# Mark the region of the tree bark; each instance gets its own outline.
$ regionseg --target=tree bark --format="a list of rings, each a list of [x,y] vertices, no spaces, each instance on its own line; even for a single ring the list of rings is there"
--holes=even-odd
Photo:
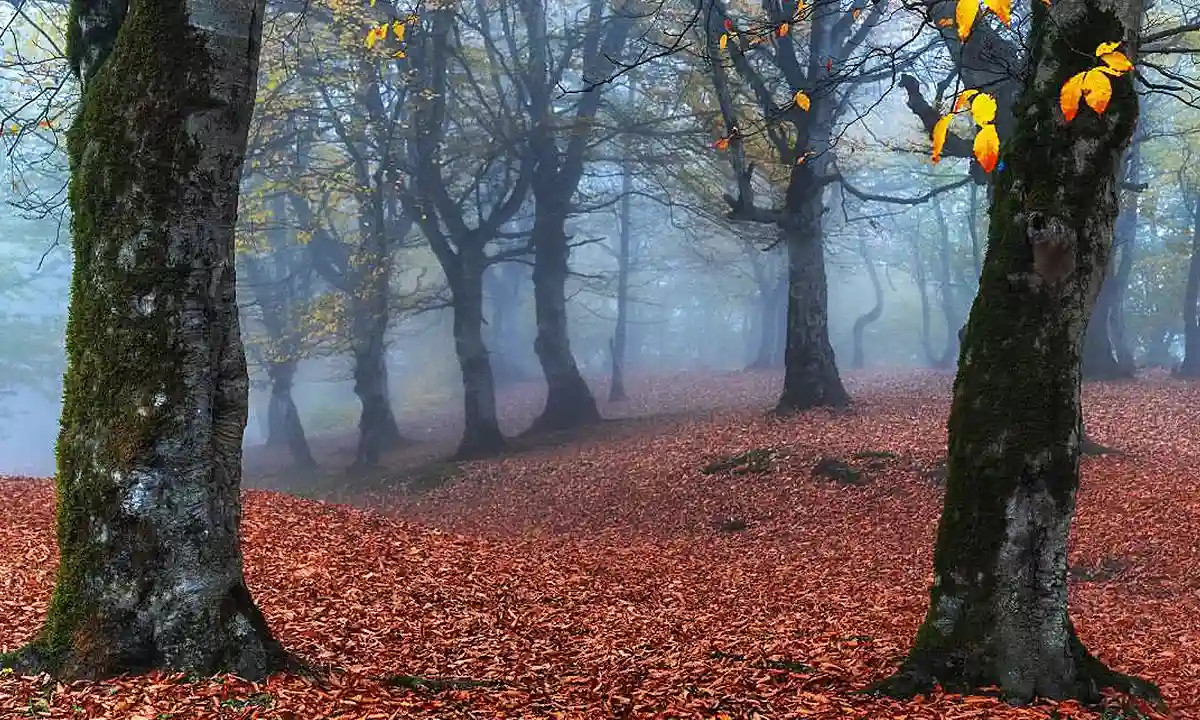
[[[268,407],[268,446],[279,447],[287,447],[298,467],[305,469],[315,468],[317,464],[312,454],[291,392],[297,365],[295,358],[269,362],[267,371],[271,381],[271,389]]]
[[[619,246],[617,256],[617,314],[613,337],[610,344],[611,362],[609,402],[619,402],[627,400],[624,380],[628,341],[628,310],[632,239],[632,210],[633,172],[627,156],[622,169],[622,194],[619,207],[619,221],[620,225]],[[632,99],[633,91],[631,80],[630,96]]]
[[[852,367],[856,369],[862,369],[865,364],[864,349],[863,345],[865,329],[872,323],[878,320],[881,315],[883,307],[883,290],[876,267],[871,257],[865,234],[859,234],[859,251],[864,261],[873,290],[874,298],[874,303],[871,309],[857,318],[854,323],[852,330],[853,346]]]
[[[589,387],[579,371],[570,347],[565,288],[568,273],[569,245],[565,230],[565,215],[546,208],[544,200],[550,192],[540,195],[533,233],[535,260],[533,275],[537,329],[535,348],[547,385],[547,395],[544,409],[531,426],[530,432],[547,432],[564,430],[600,422],[601,416]]]
[[[789,215],[782,229],[788,253],[788,285],[787,334],[785,353],[785,372],[783,392],[774,411],[779,414],[787,414],[817,407],[846,407],[851,400],[841,381],[828,333],[828,289],[822,237],[821,215],[824,209],[821,190],[815,190],[809,195],[792,199],[788,205],[801,208],[799,212]],[[800,192],[809,183],[794,180],[789,188],[789,195]],[[794,172],[811,173],[806,164],[795,167]]]
[[[1079,481],[1081,358],[1084,331],[1111,254],[1120,163],[1137,119],[1137,100],[1130,76],[1113,79],[1113,100],[1102,117],[1085,108],[1067,125],[1059,109],[1059,89],[1070,76],[1093,65],[1094,60],[1075,51],[1107,39],[1135,43],[1142,11],[1141,0],[1060,0],[1048,8],[1033,2],[1030,67],[1015,111],[1016,127],[1004,147],[1007,167],[995,175],[989,246],[980,289],[968,321],[950,416],[947,488],[938,534],[928,614],[904,663],[881,688],[899,696],[930,690],[936,683],[954,693],[996,686],[1009,701],[1023,703],[1037,697],[1100,700],[1099,689],[1111,685],[1161,701],[1153,685],[1112,672],[1083,647],[1068,616],[1067,547]]]
[[[5,661],[25,672],[48,671],[65,678],[98,677],[160,668],[207,675],[225,670],[255,680],[284,665],[287,657],[269,631],[244,582],[239,542],[241,443],[247,417],[248,376],[236,305],[233,231],[241,170],[255,92],[263,0],[132,3],[78,1],[71,6],[68,55],[84,84],[81,108],[69,136],[74,258],[57,479],[60,564],[46,622],[32,643]]]
[[[1192,251],[1184,297],[1183,315],[1184,319],[1184,357],[1176,371],[1177,375],[1183,377],[1200,377],[1200,316],[1197,305],[1200,300],[1200,192],[1195,192],[1191,197],[1193,221]]]
[[[460,272],[452,279],[453,301],[453,332],[464,388],[464,432],[456,456],[461,459],[471,459],[485,457],[502,451],[506,444],[498,424],[494,379],[488,352],[483,339],[483,275],[486,268],[486,259],[481,248],[464,247],[460,251]]]

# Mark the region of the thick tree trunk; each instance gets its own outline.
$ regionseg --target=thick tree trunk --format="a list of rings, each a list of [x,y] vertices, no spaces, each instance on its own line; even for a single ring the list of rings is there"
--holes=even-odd
[[[811,173],[805,164],[795,168],[789,190],[789,206],[800,208],[799,212],[789,214],[782,228],[788,253],[788,301],[784,383],[782,395],[775,409],[776,413],[785,414],[817,407],[845,407],[851,402],[839,375],[828,333],[828,293],[825,261],[823,248],[821,215],[823,211],[822,193],[815,189],[807,196],[800,194],[800,187],[812,185],[795,179],[796,171]]]
[[[568,274],[569,250],[568,239],[564,230],[565,216],[543,211],[539,208],[533,233],[535,260],[533,275],[537,329],[535,348],[547,385],[547,396],[544,409],[530,428],[530,432],[552,432],[598,423],[601,417],[594,398],[576,363],[570,348],[565,287]]]
[[[1184,319],[1184,356],[1175,373],[1182,377],[1200,377],[1200,315],[1197,305],[1200,300],[1200,192],[1196,192],[1191,199],[1193,219],[1192,251],[1184,297],[1183,315]]]
[[[291,391],[297,366],[296,359],[287,359],[268,364],[268,372],[271,382],[270,400],[268,406],[268,418],[269,432],[267,445],[275,447],[287,447],[298,467],[309,469],[316,467]]]
[[[1093,65],[1093,59],[1076,53],[1074,47],[1093,47],[1099,39],[1134,41],[1141,17],[1141,1],[1059,0],[1049,8],[1033,2],[1031,69],[1015,113],[1019,123],[1004,145],[1007,167],[996,175],[989,246],[980,289],[968,322],[950,417],[947,491],[937,539],[929,611],[907,659],[883,688],[895,694],[923,693],[937,684],[954,693],[998,685],[1007,700],[1025,703],[1037,696],[1097,701],[1101,687],[1116,686],[1158,699],[1152,685],[1110,671],[1083,647],[1068,616],[1067,547],[1079,480],[1081,355],[1084,331],[1111,253],[1119,164],[1138,116],[1132,77],[1115,78],[1113,101],[1101,117],[1084,108],[1069,126],[1058,108],[1059,89],[1068,77]]]
[[[483,277],[486,259],[481,248],[466,247],[460,251],[460,271],[453,281],[453,327],[455,346],[463,381],[464,393],[464,432],[456,455],[461,459],[481,458],[501,452],[506,445],[498,424],[494,380],[488,352],[483,339]]]
[[[853,345],[852,368],[861,369],[865,366],[864,347],[864,334],[867,327],[872,323],[878,320],[881,315],[883,307],[883,289],[864,234],[859,235],[859,251],[864,261],[873,290],[874,298],[874,303],[871,309],[857,318],[854,323],[852,330]]]
[[[233,231],[241,170],[254,96],[264,3],[260,0],[132,3],[126,16],[124,4],[81,0],[72,5],[69,52],[84,81],[83,102],[69,137],[74,260],[57,477],[60,565],[46,623],[30,645],[5,660],[25,672],[46,670],[65,677],[95,677],[160,668],[206,675],[224,670],[259,679],[287,660],[245,587],[239,543],[241,443],[247,417],[248,377],[236,305]]]

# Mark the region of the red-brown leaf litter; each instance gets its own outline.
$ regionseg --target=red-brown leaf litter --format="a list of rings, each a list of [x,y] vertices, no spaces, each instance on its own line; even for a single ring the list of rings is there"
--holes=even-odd
[[[569,443],[461,466],[445,484],[419,492],[373,490],[356,498],[363,509],[252,489],[245,493],[244,544],[249,585],[280,640],[321,672],[315,676],[279,675],[260,683],[162,674],[66,685],[43,678],[0,677],[0,716],[62,718],[643,718],[1097,718],[1071,702],[1014,709],[990,698],[937,694],[902,703],[855,693],[889,674],[903,655],[924,613],[941,492],[937,479],[951,379],[944,375],[863,373],[848,378],[856,405],[846,412],[810,412],[784,422],[763,417],[779,378],[760,374],[656,382],[651,402],[646,379],[627,414],[702,409],[700,413],[608,427]],[[1091,437],[1124,453],[1086,459],[1071,559],[1073,617],[1086,644],[1115,668],[1157,681],[1176,718],[1200,717],[1200,445],[1192,440],[1200,408],[1200,386],[1154,377],[1086,388],[1085,415]],[[16,649],[37,629],[47,606],[54,573],[53,485],[47,480],[0,478],[0,650]],[[396,675],[495,682],[414,687],[383,682]],[[759,465],[705,473],[708,464],[756,448]],[[837,460],[843,475],[812,472]]]

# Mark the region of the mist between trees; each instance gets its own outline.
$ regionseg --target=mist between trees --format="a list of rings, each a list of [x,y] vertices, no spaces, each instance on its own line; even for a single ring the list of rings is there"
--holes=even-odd
[[[241,583],[235,512],[212,543],[230,566],[218,569],[177,519],[139,496],[203,490],[236,508],[242,445],[276,452],[302,471],[371,472],[397,450],[428,442],[458,460],[492,457],[536,438],[599,424],[629,401],[626,380],[684,373],[778,372],[777,415],[853,405],[841,374],[865,368],[932,368],[959,373],[950,425],[948,493],[929,616],[901,670],[878,689],[904,696],[938,685],[971,689],[998,684],[1013,701],[1043,696],[1096,700],[1103,686],[1157,700],[1153,686],[1109,670],[1084,649],[1066,615],[1065,552],[1080,470],[1080,380],[1132,377],[1139,368],[1167,368],[1186,378],[1200,373],[1200,189],[1196,66],[1198,8],[1177,2],[1054,0],[1011,8],[997,0],[967,28],[961,2],[644,2],[488,0],[409,6],[385,2],[77,3],[5,3],[4,131],[9,206],[1,218],[0,469],[49,476],[56,435],[64,561],[47,628],[17,665],[96,673],[143,662],[265,672],[285,657]],[[140,526],[162,527],[164,545],[187,556],[185,569],[235,599],[227,629],[253,638],[235,652],[217,626],[193,638],[191,624],[215,609],[167,610],[104,658],[78,642],[79,623],[98,617],[103,637],[123,600],[109,570],[125,556],[94,539]],[[1136,63],[1138,72],[1097,74],[1109,94],[1087,87],[1077,116],[1063,114],[1067,79],[1096,70],[1105,42]],[[955,119],[932,163],[930,137],[965,89],[988,97],[988,119]],[[980,153],[976,132],[999,134],[999,164]],[[162,578],[143,578],[147,594],[170,606]],[[78,599],[81,582],[98,586],[96,598]]]

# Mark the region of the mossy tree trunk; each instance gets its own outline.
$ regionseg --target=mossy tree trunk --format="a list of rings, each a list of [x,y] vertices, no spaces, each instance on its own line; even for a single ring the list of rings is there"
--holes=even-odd
[[[1110,671],[1084,648],[1067,613],[1067,546],[1079,480],[1081,355],[1083,336],[1112,249],[1119,169],[1139,112],[1131,76],[1114,79],[1114,99],[1102,117],[1084,107],[1072,123],[1065,123],[1059,107],[1059,89],[1070,76],[1093,65],[1096,59],[1078,51],[1112,39],[1134,44],[1142,12],[1141,0],[1059,0],[1048,7],[1033,1],[1029,65],[1015,113],[1017,125],[1001,152],[1008,166],[996,174],[988,247],[980,287],[967,326],[950,415],[947,490],[937,538],[929,611],[906,660],[881,689],[901,696],[928,690],[936,684],[955,692],[998,686],[1009,701],[1026,702],[1037,696],[1095,701],[1105,685],[1156,697],[1154,686]]]
[[[203,674],[229,670],[247,678],[261,678],[286,660],[245,586],[239,542],[241,441],[247,417],[248,377],[236,305],[233,232],[241,171],[255,89],[264,0],[205,0],[120,3],[74,0],[68,44],[74,68],[84,81],[82,105],[69,137],[74,258],[57,476],[59,569],[46,623],[30,645],[7,659],[23,671],[46,670],[64,677],[95,677],[160,668]]]

